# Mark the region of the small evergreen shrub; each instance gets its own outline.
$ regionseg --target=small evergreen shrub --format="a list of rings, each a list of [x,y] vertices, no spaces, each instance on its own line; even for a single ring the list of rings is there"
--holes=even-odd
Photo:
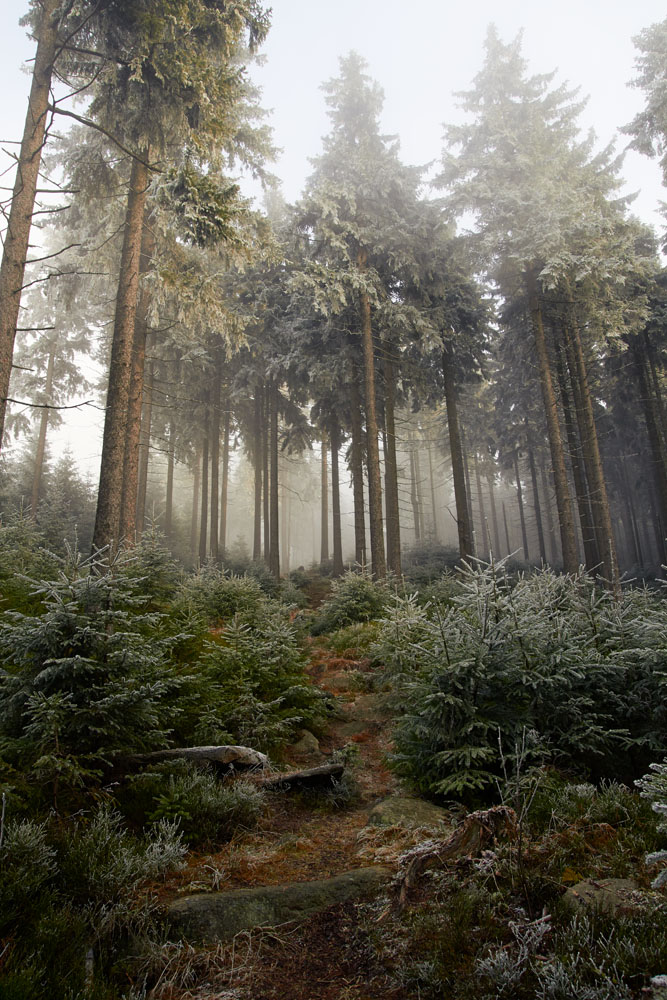
[[[370,621],[380,616],[388,604],[391,594],[386,584],[380,581],[374,581],[366,574],[347,571],[341,578],[333,580],[330,594],[321,607],[312,629],[313,635],[319,635],[336,630],[354,623]]]
[[[238,614],[246,623],[252,623],[260,616],[266,604],[266,596],[258,580],[254,577],[247,574],[240,576],[228,574],[225,570],[212,563],[207,563],[195,573],[191,574],[183,581],[176,598],[176,603],[179,608],[203,617],[208,623],[215,624],[227,621]]]
[[[155,905],[150,896],[139,897],[138,890],[143,883],[181,866],[185,850],[175,824],[162,820],[143,840],[132,836],[123,826],[119,815],[104,805],[91,816],[64,827],[58,822],[8,821],[0,854],[0,938],[6,942],[0,974],[0,994],[48,1000],[55,996],[95,995],[95,986],[86,985],[86,954],[92,952],[94,973],[107,970],[116,947],[133,935],[146,933],[154,927]]]
[[[663,834],[667,834],[667,759],[661,763],[654,763],[650,765],[650,771],[636,782],[641,791],[642,797],[649,801],[654,812],[661,818],[658,827],[659,831]],[[647,854],[646,863],[650,865],[663,865],[667,860],[667,850],[660,850]],[[663,887],[667,882],[667,867],[665,866],[652,883],[655,888]]]
[[[189,709],[198,742],[227,742],[248,745],[269,753],[287,743],[298,729],[317,727],[323,712],[323,698],[304,673],[307,660],[302,640],[297,629],[290,621],[285,608],[266,602],[253,621],[249,622],[236,615],[220,631],[215,640],[208,642],[196,667],[198,680],[193,692],[193,702]]]
[[[449,574],[460,562],[459,551],[451,547],[438,544],[434,542],[425,542],[413,545],[402,554],[401,563],[403,576],[409,584],[417,585],[421,588],[425,585],[434,582],[444,574]]]
[[[558,576],[548,569],[512,582],[501,564],[470,569],[462,576],[461,592],[443,604],[420,605],[415,596],[395,597],[382,619],[375,655],[386,667],[401,714],[396,727],[394,767],[424,793],[442,796],[471,796],[494,784],[501,772],[499,740],[511,747],[524,730],[534,730],[551,763],[587,777],[631,779],[645,768],[658,747],[665,748],[667,717],[662,678],[667,664],[667,652],[662,637],[667,620],[665,603],[642,591],[630,591],[617,602],[585,575],[574,578]]]
[[[131,583],[135,585],[137,581],[141,581],[141,588],[146,600],[146,610],[170,611],[181,579],[181,572],[166,545],[164,536],[154,522],[150,522],[142,534],[138,542],[122,561],[120,571],[126,573]]]
[[[72,551],[60,562],[58,578],[32,585],[44,605],[44,612],[30,615],[19,611],[6,612],[0,626],[0,656],[6,668],[0,674],[0,734],[5,762],[35,778],[56,809],[64,795],[73,806],[81,792],[98,783],[115,753],[155,749],[166,745],[173,722],[180,712],[175,697],[183,682],[170,663],[171,649],[180,637],[165,635],[162,615],[145,611],[142,578],[132,575],[124,555],[109,562],[83,559]]]
[[[23,510],[3,515],[0,528],[0,611],[9,609],[25,613],[34,613],[42,610],[42,595],[35,590],[34,579],[53,579],[57,574],[59,565],[57,557],[45,549],[46,539],[33,520]]]
[[[341,628],[327,636],[327,645],[337,656],[355,659],[372,659],[378,636],[378,625],[374,622],[359,622]]]
[[[308,599],[303,590],[298,587],[290,580],[286,580],[281,583],[278,594],[278,598],[281,604],[293,609],[303,609],[307,607],[308,603]]]

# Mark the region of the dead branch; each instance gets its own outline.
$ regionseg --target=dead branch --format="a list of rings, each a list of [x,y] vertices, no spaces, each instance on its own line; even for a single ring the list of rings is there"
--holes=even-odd
[[[289,791],[304,788],[332,788],[341,778],[344,771],[344,765],[339,763],[323,765],[305,770],[299,771],[262,778],[257,782],[262,789],[277,791]]]

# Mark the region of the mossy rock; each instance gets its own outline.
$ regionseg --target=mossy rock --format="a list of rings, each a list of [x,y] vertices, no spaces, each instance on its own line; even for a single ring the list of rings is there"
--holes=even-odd
[[[313,733],[308,730],[301,730],[299,740],[287,748],[287,756],[297,761],[317,763],[324,761],[325,757],[320,748],[319,741]]]
[[[637,894],[639,890],[638,884],[631,879],[613,878],[594,879],[584,880],[567,890],[563,898],[563,903],[573,910],[577,911],[581,909],[598,909],[613,916],[631,915],[643,906]]]
[[[370,811],[368,821],[368,826],[392,826],[397,825],[409,827],[441,827],[446,824],[451,826],[451,817],[448,811],[436,805],[415,797],[405,796],[391,796],[373,805]]]
[[[228,940],[241,931],[264,926],[271,926],[302,919],[311,914],[352,899],[372,896],[391,878],[388,869],[378,866],[349,871],[325,880],[295,883],[188,896],[177,900],[168,908],[169,922],[177,934],[196,941],[209,942]]]

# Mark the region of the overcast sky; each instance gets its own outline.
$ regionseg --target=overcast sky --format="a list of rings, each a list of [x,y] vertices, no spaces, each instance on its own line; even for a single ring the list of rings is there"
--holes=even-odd
[[[264,47],[265,65],[252,72],[264,91],[264,105],[271,110],[276,142],[284,151],[274,170],[283,180],[285,198],[296,200],[310,171],[309,158],[319,153],[321,137],[329,130],[320,83],[338,74],[338,58],[354,48],[368,61],[370,74],[385,91],[383,126],[388,134],[399,134],[404,162],[423,164],[439,157],[443,123],[455,121],[458,114],[454,92],[467,89],[482,63],[484,39],[489,22],[495,22],[502,38],[508,42],[523,30],[523,51],[532,73],[557,72],[556,82],[568,81],[590,99],[581,121],[585,128],[594,127],[602,146],[617,138],[619,151],[627,142],[616,130],[631,120],[644,103],[642,92],[627,85],[635,74],[636,50],[631,39],[642,29],[665,18],[662,0],[561,0],[548,4],[527,0],[373,0],[274,0],[271,31]],[[27,0],[0,0],[0,140],[20,139],[30,80],[20,66],[33,55],[34,46],[17,22],[27,8]],[[629,152],[623,169],[628,191],[640,192],[632,211],[656,227],[662,225],[656,211],[664,192],[657,163]]]
[[[320,83],[338,74],[338,57],[354,48],[368,61],[370,74],[385,91],[384,129],[400,136],[403,159],[410,163],[426,163],[440,156],[443,123],[454,121],[459,114],[454,93],[468,88],[482,64],[484,40],[488,24],[493,21],[506,42],[523,30],[523,50],[532,73],[557,72],[557,82],[568,81],[590,99],[582,121],[586,128],[593,127],[603,145],[617,137],[617,129],[628,122],[643,105],[642,92],[627,85],[635,74],[634,63],[637,53],[631,38],[644,28],[665,18],[665,5],[659,0],[561,0],[548,4],[527,0],[408,0],[274,0],[272,29],[264,49],[267,65],[253,74],[263,87],[265,105],[272,110],[277,143],[285,150],[277,168],[288,200],[296,198],[310,169],[308,159],[319,151],[321,138],[329,129]],[[655,163],[630,152],[624,166],[630,189],[642,191],[633,209],[646,221],[659,225],[655,212],[661,196],[660,173]],[[620,136],[619,149],[628,141]]]
[[[661,0],[562,0],[548,4],[527,0],[408,0],[274,0],[271,31],[263,50],[266,64],[252,72],[263,88],[265,106],[271,109],[276,141],[284,151],[277,167],[288,201],[297,198],[310,169],[308,158],[317,154],[328,127],[320,84],[338,73],[338,57],[355,48],[368,62],[370,75],[382,85],[386,96],[383,125],[388,133],[400,135],[403,159],[411,163],[426,163],[440,156],[443,123],[454,121],[458,112],[454,92],[468,88],[483,59],[483,42],[488,24],[493,21],[507,42],[523,30],[523,50],[532,72],[557,71],[557,81],[567,80],[590,99],[582,120],[586,127],[593,127],[603,145],[616,137],[617,129],[630,120],[643,104],[642,92],[627,85],[634,75],[635,48],[631,37],[666,15]],[[17,22],[27,7],[27,0],[2,0],[0,15],[0,139],[20,139],[29,79],[20,66],[32,56],[33,45]],[[659,170],[654,162],[630,152],[624,167],[630,189],[641,191],[634,210],[647,221],[660,224],[654,213],[661,195]]]

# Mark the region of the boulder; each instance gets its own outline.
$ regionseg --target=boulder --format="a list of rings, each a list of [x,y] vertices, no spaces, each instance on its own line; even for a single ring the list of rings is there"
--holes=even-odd
[[[325,758],[320,748],[319,742],[313,733],[307,730],[302,730],[300,738],[295,744],[288,748],[288,756],[296,761],[306,763],[319,763]]]
[[[252,888],[183,897],[170,904],[168,915],[170,925],[176,933],[194,941],[205,942],[228,940],[241,931],[263,926],[271,926],[302,919],[313,913],[346,901],[371,896],[390,880],[391,872],[384,867],[369,867],[346,872],[324,880]]]

